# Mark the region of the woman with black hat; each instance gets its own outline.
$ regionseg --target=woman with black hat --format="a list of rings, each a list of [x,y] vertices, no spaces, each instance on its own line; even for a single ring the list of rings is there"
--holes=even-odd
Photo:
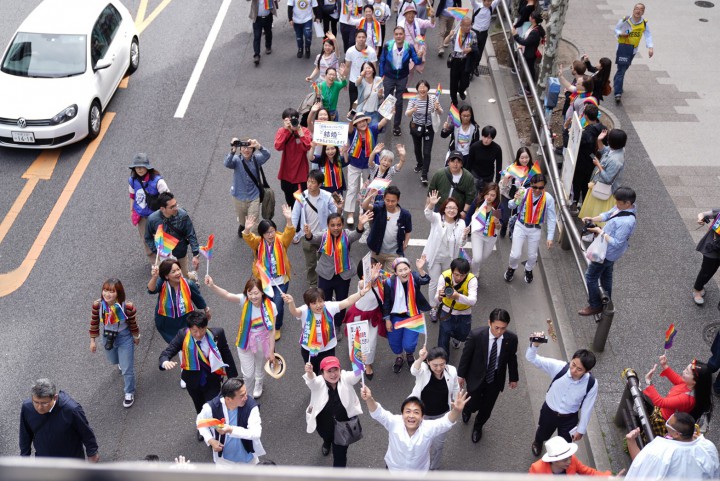
[[[147,257],[153,263],[155,255],[146,244],[144,239],[147,221],[147,217],[159,208],[157,201],[158,194],[170,191],[165,181],[158,171],[153,168],[146,153],[139,153],[134,156],[133,163],[128,167],[132,170],[128,180],[129,184],[129,193],[131,208],[131,221],[137,228]]]

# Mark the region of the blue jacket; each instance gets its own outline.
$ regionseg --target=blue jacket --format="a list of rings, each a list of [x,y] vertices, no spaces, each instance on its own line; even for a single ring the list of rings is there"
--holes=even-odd
[[[389,78],[398,79],[408,77],[409,73],[409,61],[412,60],[417,65],[422,64],[422,59],[418,57],[417,53],[412,45],[405,41],[403,48],[402,64],[400,69],[396,71],[393,65],[393,54],[392,49],[395,48],[395,41],[391,40],[384,45],[380,55],[378,63],[379,67],[379,74],[381,77],[385,76]]]
[[[248,174],[242,164],[245,161],[245,164],[258,182],[263,182],[252,160],[253,157],[257,162],[258,166],[261,166],[269,160],[271,155],[269,151],[263,147],[252,153],[251,159],[246,162],[240,153],[228,153],[224,160],[224,166],[234,170],[234,175],[233,184],[231,188],[231,195],[241,201],[251,201],[260,198],[260,193],[257,187]]]
[[[616,208],[599,215],[606,224],[602,231],[610,237],[608,244],[606,255],[606,260],[613,261],[617,261],[625,252],[629,245],[629,239],[633,232],[636,226],[636,208],[633,204],[631,208],[624,211],[635,215],[617,216],[620,211]]]
[[[129,178],[129,183],[134,192],[133,208],[141,217],[147,217],[154,212],[147,204],[147,194],[154,196],[160,195],[159,194],[157,183],[163,178],[158,174],[157,174],[146,182],[143,182],[132,174]]]
[[[367,245],[373,253],[379,254],[382,247],[383,239],[387,223],[387,210],[383,201],[373,204],[373,210],[374,216],[372,226],[367,241]],[[400,256],[404,256],[403,246],[405,239],[405,235],[412,232],[412,220],[410,212],[399,206],[400,210],[400,215],[398,219],[398,225],[397,240],[398,248],[395,253]]]
[[[418,310],[422,312],[428,312],[431,308],[420,289],[421,285],[428,285],[430,281],[430,277],[426,272],[425,276],[420,276],[416,271],[411,272],[413,283],[414,281],[415,286],[416,302]],[[397,276],[393,274],[393,276],[385,280],[383,284],[384,289],[383,310],[383,315],[384,319],[389,319],[394,302],[395,296],[395,288]],[[406,301],[407,299],[407,289],[406,291]]]

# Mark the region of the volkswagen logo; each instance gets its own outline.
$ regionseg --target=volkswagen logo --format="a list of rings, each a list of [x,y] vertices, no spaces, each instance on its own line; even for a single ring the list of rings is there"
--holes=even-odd
[[[27,123],[25,118],[19,118],[17,121],[17,126],[20,128],[25,128],[27,125]]]

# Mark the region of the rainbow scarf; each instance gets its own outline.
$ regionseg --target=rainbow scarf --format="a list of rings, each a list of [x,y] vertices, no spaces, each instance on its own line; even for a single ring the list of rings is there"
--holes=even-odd
[[[335,161],[326,157],[325,164],[321,167],[324,175],[323,187],[330,187],[338,189],[342,189],[343,185],[342,162],[341,158]]]
[[[182,370],[197,371],[201,370],[201,362],[210,367],[210,371],[220,376],[225,376],[226,374],[224,367],[228,365],[223,362],[211,331],[207,330],[206,338],[209,346],[209,360],[200,348],[188,329],[185,336],[182,347],[183,354],[181,364]]]
[[[488,207],[486,202],[484,202],[477,211],[475,218],[480,224],[483,228],[483,235],[487,237],[494,237],[496,234],[497,220],[493,213],[493,209]]]
[[[713,230],[716,234],[720,235],[720,214],[718,214],[718,215],[715,219],[711,225],[710,229]]]
[[[365,139],[361,138],[361,134],[359,130],[356,129],[356,131],[352,150],[351,151],[351,156],[355,158],[359,159],[363,148],[363,143],[365,147],[365,154],[368,158],[374,148],[374,143],[372,133],[369,126],[365,130],[364,138]]]
[[[577,98],[583,99],[591,95],[591,92],[582,92],[580,93],[576,91],[570,94],[569,98],[571,105]]]
[[[541,224],[544,220],[546,201],[546,195],[545,191],[535,205],[533,207],[533,197],[531,193],[531,189],[527,189],[524,201],[523,199],[524,207],[522,222],[525,224],[536,225]]]
[[[381,28],[380,24],[377,20],[373,18],[372,21],[373,22],[371,28],[367,29],[366,28],[367,19],[364,16],[360,21],[357,27],[358,30],[365,30],[368,36],[372,35],[372,45],[380,46],[382,40],[381,35]]]
[[[181,278],[179,289],[174,293],[168,281],[163,282],[159,297],[158,314],[165,317],[177,318],[189,313],[193,310],[190,287],[186,279]]]
[[[287,259],[285,250],[280,240],[276,235],[272,248],[263,238],[258,246],[257,259],[256,265],[259,271],[265,272],[268,278],[275,277],[287,277],[288,273],[286,267]]]
[[[332,256],[334,261],[335,274],[340,274],[345,271],[350,270],[351,266],[350,265],[349,244],[348,237],[345,231],[338,237],[334,239],[326,230],[321,241],[321,246],[318,252],[320,252],[328,256]]]
[[[104,325],[112,325],[127,320],[127,316],[124,311],[122,306],[119,302],[109,307],[105,300],[101,300],[101,317],[103,320]]]
[[[325,307],[320,318],[321,333],[318,336],[318,320],[311,310],[310,306],[307,306],[307,314],[304,329],[300,339],[300,344],[306,348],[312,355],[316,355],[335,338],[335,334],[333,322],[333,318]]]
[[[407,294],[406,303],[407,311],[410,317],[415,317],[420,314],[419,310],[417,306],[417,300],[416,296],[414,279],[411,274],[407,282]],[[395,289],[396,297],[400,293],[405,291],[399,276],[395,275]]]
[[[260,317],[252,320],[252,304],[247,298],[244,304],[241,313],[238,335],[236,341],[236,346],[243,350],[247,349],[250,331],[255,328],[261,327],[265,327],[267,331],[272,331],[274,324],[273,303],[268,297],[264,297],[263,301],[260,307]]]
[[[264,0],[264,9],[270,11],[272,8],[272,0]]]

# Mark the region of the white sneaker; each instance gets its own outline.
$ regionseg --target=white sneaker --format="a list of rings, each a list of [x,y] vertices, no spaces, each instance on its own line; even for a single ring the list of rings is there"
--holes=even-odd
[[[263,392],[263,387],[262,382],[257,382],[256,380],[255,386],[253,390],[253,394],[252,395],[254,399],[257,399],[261,397]]]
[[[186,385],[185,381],[181,379],[180,381],[180,385],[181,389],[186,389]]]
[[[123,407],[126,408],[130,408],[134,403],[134,394],[128,393],[124,395]]]

